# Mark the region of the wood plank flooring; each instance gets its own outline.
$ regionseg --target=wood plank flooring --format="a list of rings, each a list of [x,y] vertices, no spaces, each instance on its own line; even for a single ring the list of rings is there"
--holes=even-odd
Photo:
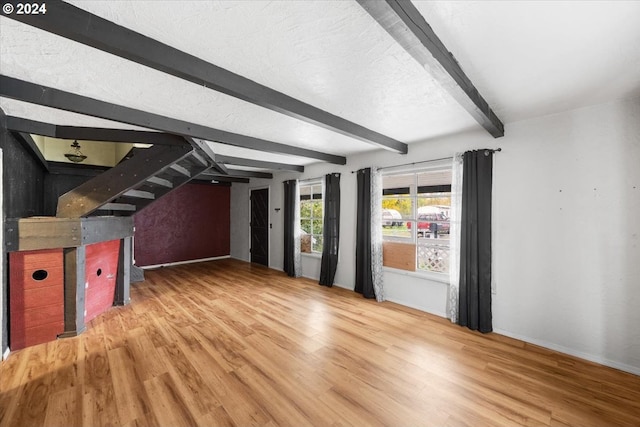
[[[515,426],[633,426],[640,426],[640,377],[570,357],[495,334],[483,335],[468,331],[438,317],[387,302],[380,304],[343,289],[322,287],[307,279],[290,279],[282,273],[234,260],[223,260],[146,272],[146,281],[132,286],[132,304],[115,308],[93,320],[83,335],[15,351],[0,367],[0,426],[308,426]]]

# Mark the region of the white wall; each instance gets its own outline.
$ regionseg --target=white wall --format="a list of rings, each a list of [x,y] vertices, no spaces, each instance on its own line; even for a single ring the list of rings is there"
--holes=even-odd
[[[100,142],[94,141],[79,140],[78,142],[81,146],[81,152],[88,157],[81,164],[85,164],[114,167],[129,151],[134,144]],[[73,142],[69,140],[47,137],[40,137],[34,136],[34,140],[42,152],[45,159],[49,161],[63,162],[67,163],[71,162],[63,155],[72,151],[70,144]]]
[[[131,150],[134,146],[134,144],[130,143],[114,143],[113,145],[114,157],[114,165],[117,165]]]
[[[44,153],[44,146],[45,142],[44,141],[45,137],[44,136],[32,134],[32,138],[41,153]]]
[[[509,138],[504,140],[505,151],[499,154],[494,184],[497,193],[494,241],[497,291],[493,305],[495,328],[507,334],[640,374],[640,246],[640,98],[590,107],[555,115],[511,124],[507,129]]]
[[[640,374],[640,251],[638,239],[640,227],[640,98],[590,107],[554,115],[508,124],[505,137],[496,140],[483,132],[471,132],[410,145],[406,157],[381,151],[350,157],[346,166],[319,164],[307,166],[304,174],[278,174],[271,183],[271,207],[282,207],[282,183],[285,179],[318,177],[330,172],[341,172],[341,253],[335,280],[337,285],[353,290],[355,274],[356,177],[351,171],[370,166],[387,166],[450,156],[455,152],[478,148],[503,148],[494,158],[493,276],[496,292],[493,298],[494,328],[497,332]],[[442,316],[446,310],[447,285],[386,270],[384,280],[388,299]],[[248,192],[235,184],[232,193],[232,256],[248,260],[248,232],[234,228],[234,218],[241,218],[248,205]],[[271,209],[271,267],[282,270],[282,214]],[[303,275],[318,278],[319,258],[303,258]],[[251,187],[266,184],[252,180]]]
[[[230,208],[231,212],[230,219],[230,257],[246,261],[250,261],[250,255],[249,251],[250,247],[249,222],[250,222],[249,197],[250,193],[249,188],[249,184],[235,183],[231,186],[230,201]]]

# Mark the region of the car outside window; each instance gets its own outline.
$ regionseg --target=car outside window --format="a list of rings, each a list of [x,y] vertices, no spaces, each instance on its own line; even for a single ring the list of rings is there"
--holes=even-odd
[[[442,168],[437,170],[425,171],[405,172],[397,174],[388,174],[383,176],[382,222],[384,243],[392,243],[384,246],[385,258],[396,259],[401,253],[404,259],[410,254],[414,259],[402,264],[412,271],[422,271],[446,274],[449,270],[449,241],[450,223],[449,216],[451,201],[451,168]],[[400,268],[395,262],[393,268]],[[397,245],[404,244],[409,246]]]

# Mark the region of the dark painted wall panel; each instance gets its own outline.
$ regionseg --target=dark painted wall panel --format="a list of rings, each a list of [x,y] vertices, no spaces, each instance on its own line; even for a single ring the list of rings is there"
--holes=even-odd
[[[43,203],[44,177],[46,172],[38,160],[34,158],[26,148],[6,130],[2,129],[3,168],[4,206],[6,218],[16,218],[43,215]]]
[[[49,174],[45,177],[44,188],[44,210],[46,216],[56,216],[57,205],[59,196],[73,189],[87,181],[91,177],[82,176],[60,175],[53,175]]]
[[[0,109],[0,147],[3,151],[3,182],[4,218],[15,218],[44,215],[43,200],[43,186],[45,171],[39,160],[6,129],[4,122],[4,114]],[[2,353],[6,349],[8,342],[8,283],[7,252],[3,246],[2,251],[2,261],[4,265],[2,281],[3,307],[3,323],[0,327],[2,331]]]
[[[137,266],[144,266],[230,255],[230,187],[191,183],[184,186],[167,195],[138,213],[134,217],[136,230],[134,240],[135,260]]]
[[[72,190],[97,175],[108,169],[107,167],[81,166],[76,165],[73,169],[68,169],[68,172],[58,167],[53,169],[52,173],[47,174],[44,179],[44,211],[46,216],[55,216],[57,208],[58,198],[67,192]],[[74,174],[70,174],[73,170]]]

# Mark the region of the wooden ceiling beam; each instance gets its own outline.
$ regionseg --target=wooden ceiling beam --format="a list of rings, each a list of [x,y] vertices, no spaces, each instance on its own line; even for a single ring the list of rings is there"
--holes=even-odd
[[[206,176],[202,174],[194,179],[197,181],[204,181],[208,182],[215,181],[221,183],[251,183],[249,178],[234,177],[223,175],[208,175]]]
[[[184,145],[188,142],[182,137],[161,132],[155,132],[102,128],[63,126],[50,124],[12,116],[7,116],[7,128],[14,131],[22,132],[55,138],[74,140],[83,140],[120,143],[140,143],[158,145]]]
[[[197,138],[260,151],[310,158],[326,162],[343,165],[347,163],[344,157],[274,142],[221,130],[127,107],[95,99],[3,75],[0,75],[0,96],[35,104],[138,126],[184,136]]]
[[[457,100],[460,105],[464,108],[495,138],[504,136],[504,126],[464,72],[455,58],[449,51],[411,1],[404,0],[357,0],[360,5],[415,59]]]
[[[219,162],[230,165],[253,167],[274,170],[304,172],[304,166],[300,165],[289,164],[248,159],[222,155],[216,155],[216,158]]]
[[[255,178],[272,179],[274,174],[266,172],[250,171],[232,169],[228,169],[228,174],[223,175],[211,171],[205,172],[200,175],[205,177],[216,176],[226,176],[240,178]]]
[[[146,66],[257,105],[391,151],[406,154],[408,149],[406,144],[303,102],[170,46],[119,25],[65,2],[53,1],[47,3],[47,15],[13,14],[5,16],[15,20]]]
[[[6,116],[6,128],[15,132],[21,132],[43,136],[52,137],[56,137],[56,125],[22,118],[13,116]]]
[[[229,173],[229,176],[236,177],[260,178],[267,179],[273,179],[273,174],[268,172],[250,171],[233,169],[228,169]]]

